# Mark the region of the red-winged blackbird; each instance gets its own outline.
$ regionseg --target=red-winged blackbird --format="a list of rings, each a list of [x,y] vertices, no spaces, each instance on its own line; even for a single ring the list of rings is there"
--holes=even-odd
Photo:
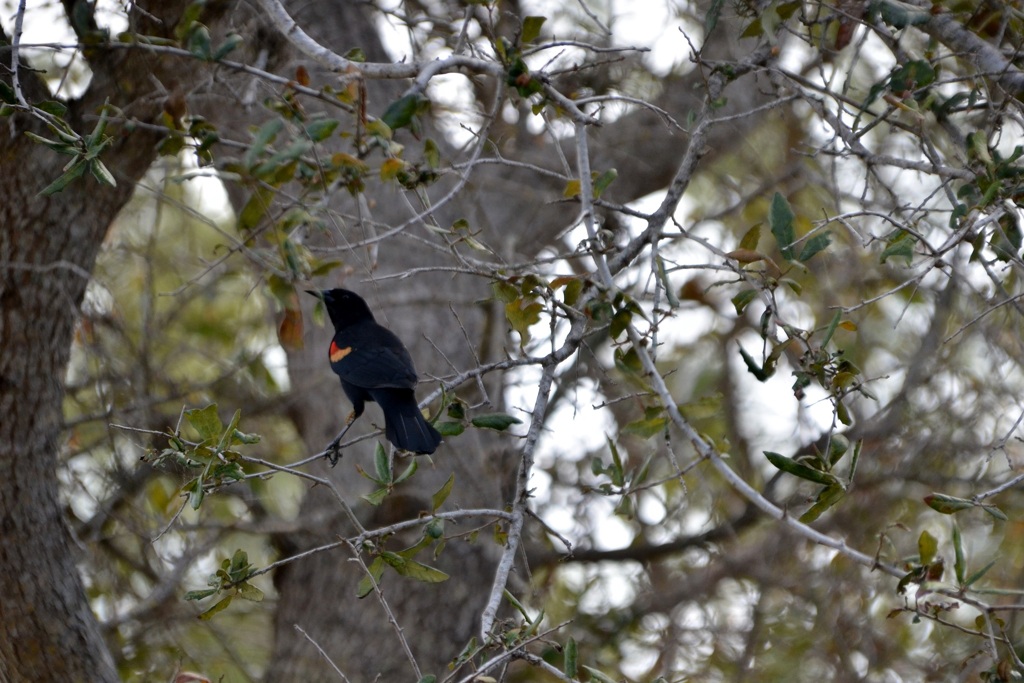
[[[342,289],[307,292],[322,299],[336,331],[329,349],[331,368],[340,377],[343,390],[354,406],[344,429],[329,447],[332,463],[336,462],[338,444],[351,424],[363,413],[366,400],[380,404],[385,418],[385,432],[387,439],[399,449],[421,454],[433,454],[442,439],[440,433],[425,420],[418,407],[414,392],[417,376],[410,354],[396,335],[376,322],[366,302],[353,292]]]

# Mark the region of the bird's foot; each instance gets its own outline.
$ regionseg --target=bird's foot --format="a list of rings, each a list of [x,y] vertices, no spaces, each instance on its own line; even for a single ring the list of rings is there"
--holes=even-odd
[[[337,436],[332,441],[324,451],[326,456],[330,461],[332,468],[336,465],[342,454],[340,446],[341,441],[351,427],[358,415],[357,411],[352,411],[346,420],[345,426]]]
[[[337,463],[343,455],[341,450],[339,441],[335,440],[330,443],[325,450],[325,454],[330,463],[331,467],[335,467]]]

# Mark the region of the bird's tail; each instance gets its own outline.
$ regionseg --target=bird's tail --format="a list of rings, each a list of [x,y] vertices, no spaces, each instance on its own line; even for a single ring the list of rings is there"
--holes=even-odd
[[[425,420],[417,405],[413,390],[387,389],[374,392],[374,399],[381,407],[385,417],[385,431],[387,439],[399,449],[421,454],[432,454],[443,439],[439,432]]]

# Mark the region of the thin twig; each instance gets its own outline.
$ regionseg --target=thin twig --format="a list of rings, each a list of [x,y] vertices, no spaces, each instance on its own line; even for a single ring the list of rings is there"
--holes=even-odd
[[[300,626],[294,623],[293,627],[315,647],[325,661],[329,664],[345,683],[349,683],[349,679],[344,674],[330,658],[320,645]]]

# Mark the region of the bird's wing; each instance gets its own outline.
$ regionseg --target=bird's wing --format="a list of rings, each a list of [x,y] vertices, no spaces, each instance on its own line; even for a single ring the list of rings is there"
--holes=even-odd
[[[396,388],[411,389],[416,386],[417,378],[410,356],[403,346],[388,344],[369,344],[354,340],[350,343],[343,339],[336,339],[331,346],[331,365],[333,370],[345,381],[356,386],[369,389],[378,388]]]

